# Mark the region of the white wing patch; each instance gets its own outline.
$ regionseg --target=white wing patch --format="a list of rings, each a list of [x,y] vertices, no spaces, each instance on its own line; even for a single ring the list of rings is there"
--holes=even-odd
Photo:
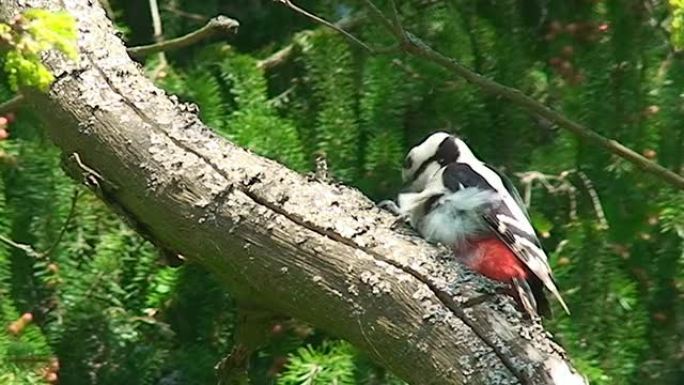
[[[516,235],[514,237],[514,243],[513,247],[523,252],[529,256],[532,254],[530,258],[526,261],[526,265],[541,278],[549,275],[550,269],[546,260],[546,256],[542,249],[525,237],[521,237]]]
[[[526,217],[516,219],[507,215],[499,214],[496,216],[499,221],[499,229],[503,226],[504,230],[500,230],[502,233],[506,231],[506,224],[511,225],[521,230],[530,235],[535,236],[534,230],[532,229],[530,224]],[[509,206],[509,209],[513,210]]]
[[[571,314],[566,304],[562,298],[551,276],[551,270],[546,257],[542,249],[528,239],[517,235],[513,237],[515,241],[513,247],[519,250],[513,250],[528,256],[524,262],[533,273],[542,281],[545,286],[557,299],[567,314]],[[531,253],[535,254],[530,256]]]

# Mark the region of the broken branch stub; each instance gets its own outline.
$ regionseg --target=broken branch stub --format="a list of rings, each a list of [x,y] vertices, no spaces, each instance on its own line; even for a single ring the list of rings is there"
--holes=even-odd
[[[484,280],[461,269],[444,250],[429,245],[411,235],[403,235],[390,230],[393,219],[355,189],[324,183],[298,174],[273,161],[255,155],[218,137],[197,119],[194,107],[179,103],[154,86],[131,60],[96,1],[78,0],[1,1],[0,15],[6,18],[30,7],[56,9],[61,3],[78,21],[80,62],[70,63],[57,54],[46,55],[45,62],[58,78],[47,95],[32,93],[27,96],[43,117],[51,137],[67,156],[72,154],[96,174],[90,184],[107,203],[146,231],[160,246],[186,256],[190,263],[199,263],[225,283],[233,295],[278,313],[293,316],[352,342],[411,384],[584,384],[584,380],[572,371],[563,353],[538,324],[526,323],[508,298],[499,296],[467,309],[461,304],[491,287]],[[75,172],[80,182],[84,175]]]

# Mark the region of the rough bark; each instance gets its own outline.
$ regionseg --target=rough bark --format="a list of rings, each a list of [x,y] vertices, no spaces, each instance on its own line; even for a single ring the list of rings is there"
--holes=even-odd
[[[86,184],[160,246],[175,251],[219,277],[235,295],[277,312],[299,318],[352,342],[411,384],[584,384],[582,377],[572,372],[564,354],[540,325],[524,320],[508,298],[501,296],[466,309],[462,303],[492,288],[488,282],[465,271],[449,259],[447,251],[427,244],[410,234],[401,234],[390,229],[393,218],[377,209],[373,203],[356,190],[344,186],[327,184],[298,174],[273,161],[255,155],[218,137],[199,121],[192,106],[182,104],[154,86],[129,57],[97,1],[82,0],[0,0],[0,17],[7,18],[28,7],[65,8],[78,19],[80,62],[70,64],[58,54],[47,54],[45,61],[58,77],[48,94],[31,93],[26,96],[43,117],[52,139],[63,151],[69,173]]]

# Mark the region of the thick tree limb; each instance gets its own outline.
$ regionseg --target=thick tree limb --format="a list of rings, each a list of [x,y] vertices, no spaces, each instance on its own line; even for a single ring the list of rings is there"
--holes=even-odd
[[[68,173],[81,180],[108,203],[155,239],[157,244],[186,256],[190,263],[198,263],[220,278],[238,299],[247,300],[275,312],[297,317],[354,343],[392,371],[413,384],[550,384],[567,385],[584,384],[584,380],[572,371],[561,349],[549,337],[540,325],[523,321],[509,298],[500,296],[467,309],[461,304],[492,286],[447,260],[448,251],[435,248],[414,237],[397,233],[389,229],[393,219],[356,190],[305,178],[275,162],[259,157],[216,136],[198,120],[192,107],[183,105],[154,86],[130,59],[100,7],[89,0],[1,0],[0,17],[7,17],[30,7],[56,8],[61,4],[78,19],[80,63],[68,63],[58,54],[46,55],[46,64],[58,77],[49,94],[26,95],[44,116],[52,140],[63,150]]]

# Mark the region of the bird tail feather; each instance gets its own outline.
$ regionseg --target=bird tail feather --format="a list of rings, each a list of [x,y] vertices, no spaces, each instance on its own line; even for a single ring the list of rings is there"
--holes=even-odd
[[[555,283],[552,278],[548,278],[550,279],[544,280],[544,283],[546,287],[555,297],[559,302],[564,310],[570,316],[570,312],[568,307],[562,298],[559,292]]]
[[[515,291],[516,298],[524,310],[529,314],[530,318],[533,318],[538,315],[537,310],[537,304],[533,293],[530,287],[525,279],[512,278],[512,285]]]

